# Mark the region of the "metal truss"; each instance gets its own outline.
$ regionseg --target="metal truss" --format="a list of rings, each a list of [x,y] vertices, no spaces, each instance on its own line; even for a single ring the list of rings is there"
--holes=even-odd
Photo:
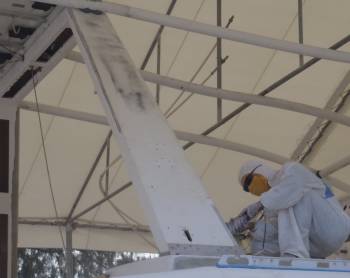
[[[291,160],[302,162],[310,152],[324,131],[330,123],[327,119],[321,118],[317,118],[302,139],[291,156]],[[350,82],[350,72],[348,72],[341,81],[333,94],[328,101],[323,110],[333,111],[337,112],[341,108],[344,103],[344,99],[348,96],[349,92],[346,89]]]
[[[12,58],[12,62],[7,64],[3,69],[3,73],[0,77],[0,96],[17,100],[23,99],[33,88],[32,76],[35,76],[36,82],[40,82],[62,59],[76,45],[70,29],[67,24],[67,19],[62,9],[56,8],[48,17],[45,23],[42,23],[25,43],[22,50]]]
[[[301,113],[327,119],[350,127],[350,117],[345,116],[334,112],[304,104],[271,97],[266,97],[233,91],[213,88],[184,81],[159,75],[149,72],[142,71],[141,74],[144,80],[150,82],[166,86],[177,89],[184,90],[202,95],[228,100],[260,105],[282,109]],[[77,52],[74,52],[67,56],[67,58],[77,61],[82,62],[82,60]]]
[[[128,6],[107,2],[97,2],[82,0],[38,0],[41,2],[79,9],[86,9],[115,14],[170,27],[216,37],[239,42],[258,46],[273,49],[320,58],[330,60],[341,62],[350,63],[350,53],[328,49],[291,42],[271,38],[259,35],[228,29],[181,18],[165,15]]]
[[[350,35],[328,49],[294,43],[242,32],[221,28],[221,13],[219,12],[220,0],[217,0],[218,8],[217,26],[192,21],[169,16],[176,2],[172,1],[165,15],[113,3],[78,0],[38,0],[40,2],[82,9],[95,15],[99,11],[107,12],[155,23],[161,25],[142,66],[144,69],[156,43],[160,47],[160,35],[164,27],[167,26],[217,37],[218,41],[218,69],[221,67],[221,39],[226,39],[268,48],[300,54],[300,67],[293,71],[264,90],[261,94],[265,95],[292,78],[321,59],[327,59],[342,62],[350,63],[350,53],[333,50],[349,41]],[[293,111],[314,116],[345,125],[350,127],[350,118],[328,110],[297,103],[274,98],[264,97],[229,91],[221,89],[221,74],[218,70],[217,85],[219,89],[211,88],[161,76],[159,67],[158,75],[147,72],[141,72],[142,78],[146,80],[157,84],[213,97],[218,98],[218,123],[203,133],[206,135],[245,109],[251,104],[255,104]],[[69,37],[64,45],[46,62],[39,60],[48,48],[67,27],[65,14],[58,7],[49,18],[48,24],[41,27],[25,45],[24,59],[6,67],[5,73],[1,81],[0,95],[5,97],[11,94],[14,84],[22,78],[27,71],[34,72],[39,82],[65,56],[76,61],[82,61],[79,53],[69,52],[75,44],[74,38]],[[118,223],[113,227],[103,224],[92,225],[81,223],[80,217],[131,186],[131,182],[116,190],[92,206],[74,215],[76,206],[89,181],[89,174],[81,189],[67,218],[62,220],[28,219],[20,219],[20,224],[37,225],[49,225],[60,226],[75,225],[73,227],[122,230]],[[223,148],[257,156],[283,165],[289,159],[287,158],[249,146],[211,137],[184,132],[175,131],[177,138],[191,142],[184,147],[186,148],[194,142]],[[96,80],[101,69],[101,57],[90,54],[97,49],[91,49],[90,42],[85,41],[90,35],[83,18],[77,20],[77,11],[70,11],[70,17],[71,23],[81,46],[86,55],[85,59],[90,62],[90,70],[101,95],[105,81]],[[107,119],[101,116],[44,105],[40,105],[41,112],[102,124],[107,124]],[[221,99],[246,103],[225,118],[221,116]],[[111,105],[107,108],[109,121],[118,137],[122,129],[117,119],[123,115],[114,116],[116,108]],[[350,158],[347,157],[331,165],[320,171],[325,177],[350,163]],[[20,101],[32,88],[30,82],[20,88],[12,97]],[[302,1],[298,0],[299,14],[299,42],[302,43]],[[330,177],[331,182],[337,187],[349,193],[350,188],[347,184]],[[22,102],[21,107],[28,110],[37,111],[32,103]],[[107,142],[100,151],[90,172],[94,171],[94,166],[107,146]],[[304,64],[303,55],[317,57]],[[20,46],[13,42],[13,47],[20,50]],[[133,231],[136,227],[123,227]],[[105,94],[103,102],[109,102]],[[91,63],[95,67],[91,71]],[[300,151],[296,150],[299,157]]]
[[[175,134],[179,140],[182,140],[221,148],[254,156],[279,164],[283,164],[291,160],[287,157],[284,157],[274,153],[250,146],[221,139],[180,131],[174,130]],[[68,109],[53,107],[55,106],[44,105],[40,104],[39,107],[41,112],[57,116],[99,124],[109,126],[106,117],[89,113],[76,111]],[[332,178],[332,182],[334,186],[343,191],[350,193],[350,186],[336,179]],[[30,111],[36,111],[34,104],[27,102],[22,102],[20,106],[23,109]],[[349,162],[349,157],[329,167],[337,168]],[[320,171],[325,177],[333,173],[333,170],[329,171],[328,167]],[[78,214],[79,217],[97,206],[93,205],[92,208],[87,209]],[[124,185],[122,191],[119,190],[117,194],[123,191],[131,185],[129,182],[125,187]],[[117,195],[113,192],[113,195],[103,199],[105,201]],[[78,218],[76,215],[74,219]]]
[[[264,96],[270,93],[293,78],[307,69],[314,65],[322,59],[318,58],[313,58],[301,66],[294,70],[293,70],[282,77],[257,94],[260,96]],[[226,123],[249,107],[252,104],[245,103],[230,113],[218,122],[201,133],[203,135],[208,135],[214,131],[218,128]],[[331,46],[330,45],[330,49],[337,49],[348,43],[350,40],[350,35],[348,35],[338,41]],[[83,63],[80,53],[73,51],[68,54],[66,58],[78,62]],[[192,146],[195,143],[189,142],[183,147],[186,149]]]
[[[140,225],[133,225],[122,223],[113,223],[95,222],[92,224],[87,221],[81,220],[77,220],[69,224],[75,229],[86,229],[107,230],[122,231],[126,232],[133,231],[138,230],[136,231],[142,232],[149,233],[150,231],[148,226]],[[45,226],[59,226],[66,227],[67,218],[62,219],[50,218],[19,218],[17,223],[22,225]]]

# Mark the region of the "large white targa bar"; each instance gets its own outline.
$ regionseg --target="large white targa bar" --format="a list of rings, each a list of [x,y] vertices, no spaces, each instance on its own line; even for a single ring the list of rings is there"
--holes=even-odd
[[[176,138],[154,101],[146,85],[108,19],[104,13],[90,10],[77,10],[69,9],[67,13],[71,26],[100,98],[107,113],[107,118],[118,141],[132,181],[137,189],[157,245],[161,253],[216,255],[237,252],[238,247],[217,212],[212,202],[208,197],[199,180],[186,160],[183,151],[177,143]]]

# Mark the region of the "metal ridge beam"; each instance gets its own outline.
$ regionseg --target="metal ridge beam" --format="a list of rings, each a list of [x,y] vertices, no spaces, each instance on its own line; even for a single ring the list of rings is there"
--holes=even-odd
[[[177,89],[184,90],[202,95],[229,100],[272,107],[301,113],[314,116],[321,118],[330,120],[350,127],[350,117],[339,114],[329,110],[325,110],[312,106],[276,98],[257,95],[214,88],[193,83],[152,73],[151,72],[141,71],[141,74],[145,81],[146,81]],[[66,58],[83,63],[83,60],[78,52],[71,52]]]
[[[90,228],[95,229],[107,230],[130,231],[134,231],[136,230],[140,232],[150,232],[149,227],[144,225],[133,225],[122,223],[111,223],[97,222],[91,223],[90,220],[88,224],[83,222],[85,221],[81,220],[75,222],[71,224],[73,228],[90,229]],[[19,218],[18,223],[22,225],[45,226],[60,226],[65,227],[66,219],[44,218]]]
[[[324,110],[316,107],[304,104],[271,97],[255,95],[227,90],[213,88],[211,87],[195,84],[189,82],[163,76],[147,72],[142,72],[141,75],[146,81],[156,83],[173,88],[183,90],[202,95],[234,101],[260,105],[297,112],[330,120],[350,127],[350,117],[345,116],[328,110]]]

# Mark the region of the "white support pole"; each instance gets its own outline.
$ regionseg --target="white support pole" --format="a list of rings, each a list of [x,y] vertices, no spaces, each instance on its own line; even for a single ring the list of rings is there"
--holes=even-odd
[[[69,118],[93,123],[105,125],[108,125],[108,122],[105,116],[102,116],[85,112],[77,111],[69,109],[42,104],[39,104],[39,109],[41,113],[43,113],[57,116]],[[19,107],[25,110],[37,112],[37,108],[35,103],[26,101],[22,101],[21,103],[20,101]]]
[[[200,135],[181,131],[174,131],[176,136],[178,139],[221,148],[254,156],[258,157],[262,159],[274,162],[278,164],[283,164],[291,160],[286,157],[250,146],[229,141],[213,137]],[[106,117],[89,113],[76,111],[47,105],[40,104],[39,106],[40,112],[61,117],[63,117],[105,125],[109,125]],[[350,193],[350,186],[332,177],[327,177],[335,187],[345,192]],[[19,105],[23,110],[36,111],[36,107],[34,103],[27,102],[23,102]]]
[[[254,147],[217,138],[209,136],[205,136],[181,131],[174,131],[178,139],[181,140],[217,147],[250,155],[254,156],[280,164],[283,164],[289,161],[288,158]]]
[[[48,3],[68,7],[80,9],[88,9],[110,13],[158,24],[166,26],[207,35],[248,44],[304,55],[342,62],[350,63],[350,53],[346,52],[338,51],[312,46],[271,38],[255,34],[219,27],[182,18],[165,15],[158,13],[128,6],[109,2],[100,2],[81,0],[38,0],[38,2]]]
[[[11,272],[14,277],[17,277],[18,267],[18,263],[17,259],[18,255],[18,221],[19,199],[19,159],[20,151],[19,147],[20,141],[20,110],[16,103],[16,112],[15,129],[14,133],[15,139],[13,143],[14,145],[14,167],[12,175],[11,201],[11,226],[12,224],[11,231],[11,240],[12,244],[11,257],[13,258],[11,264]]]
[[[322,176],[326,176],[330,175],[335,172],[349,165],[350,163],[350,155],[348,156],[347,156],[326,167],[320,171],[320,175]]]
[[[66,227],[66,270],[66,278],[74,278],[74,270],[73,251],[73,228],[69,223]]]
[[[309,115],[324,119],[330,120],[350,127],[350,117],[340,114],[334,112],[329,109],[322,109],[308,105],[276,98],[256,95],[227,90],[219,89],[206,86],[200,85],[185,81],[160,75],[145,71],[140,71],[141,75],[145,81],[165,86],[176,89],[183,90],[202,95],[233,101],[248,103],[277,108],[279,109],[292,111]],[[83,60],[79,52],[73,51],[65,57],[66,58],[83,64]]]
[[[150,225],[154,238],[161,253],[184,254],[218,255],[228,253],[241,252],[216,210],[212,202],[208,197],[200,181],[186,160],[183,151],[178,144],[175,135],[168,126],[164,117],[152,97],[149,91],[106,15],[101,13],[77,10],[67,10],[67,14],[76,39],[95,85],[96,90],[106,111],[108,121],[118,141],[128,172],[137,191]]]
[[[0,99],[0,277],[9,278],[15,277],[16,273],[13,273],[13,264],[16,259],[15,254],[15,250],[17,247],[16,223],[17,213],[17,200],[12,199],[13,194],[16,195],[16,190],[17,182],[15,162],[16,142],[16,114],[17,108],[16,103]]]
[[[144,233],[149,233],[150,231],[148,226],[144,225],[131,224],[121,223],[115,223],[97,222],[95,221],[92,223],[84,221],[76,221],[72,223],[75,229],[89,229],[106,230],[110,230],[128,232],[136,231]],[[18,219],[18,225],[45,226],[57,226],[66,227],[66,219],[48,218],[39,218],[26,217]]]

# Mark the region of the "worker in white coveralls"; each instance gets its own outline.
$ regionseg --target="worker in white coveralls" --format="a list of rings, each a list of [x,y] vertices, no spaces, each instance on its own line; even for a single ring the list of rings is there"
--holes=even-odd
[[[300,164],[294,162],[286,163],[278,171],[258,161],[250,161],[241,166],[239,177],[239,181],[245,191],[260,197],[259,201],[250,205],[241,212],[238,217],[230,220],[228,227],[233,234],[238,234],[250,227],[249,222],[263,210],[264,219],[258,220],[252,235],[252,253],[256,255],[275,256],[285,256],[307,258],[325,258],[337,250],[348,239],[350,232],[350,219],[345,213],[327,184],[315,174]]]

